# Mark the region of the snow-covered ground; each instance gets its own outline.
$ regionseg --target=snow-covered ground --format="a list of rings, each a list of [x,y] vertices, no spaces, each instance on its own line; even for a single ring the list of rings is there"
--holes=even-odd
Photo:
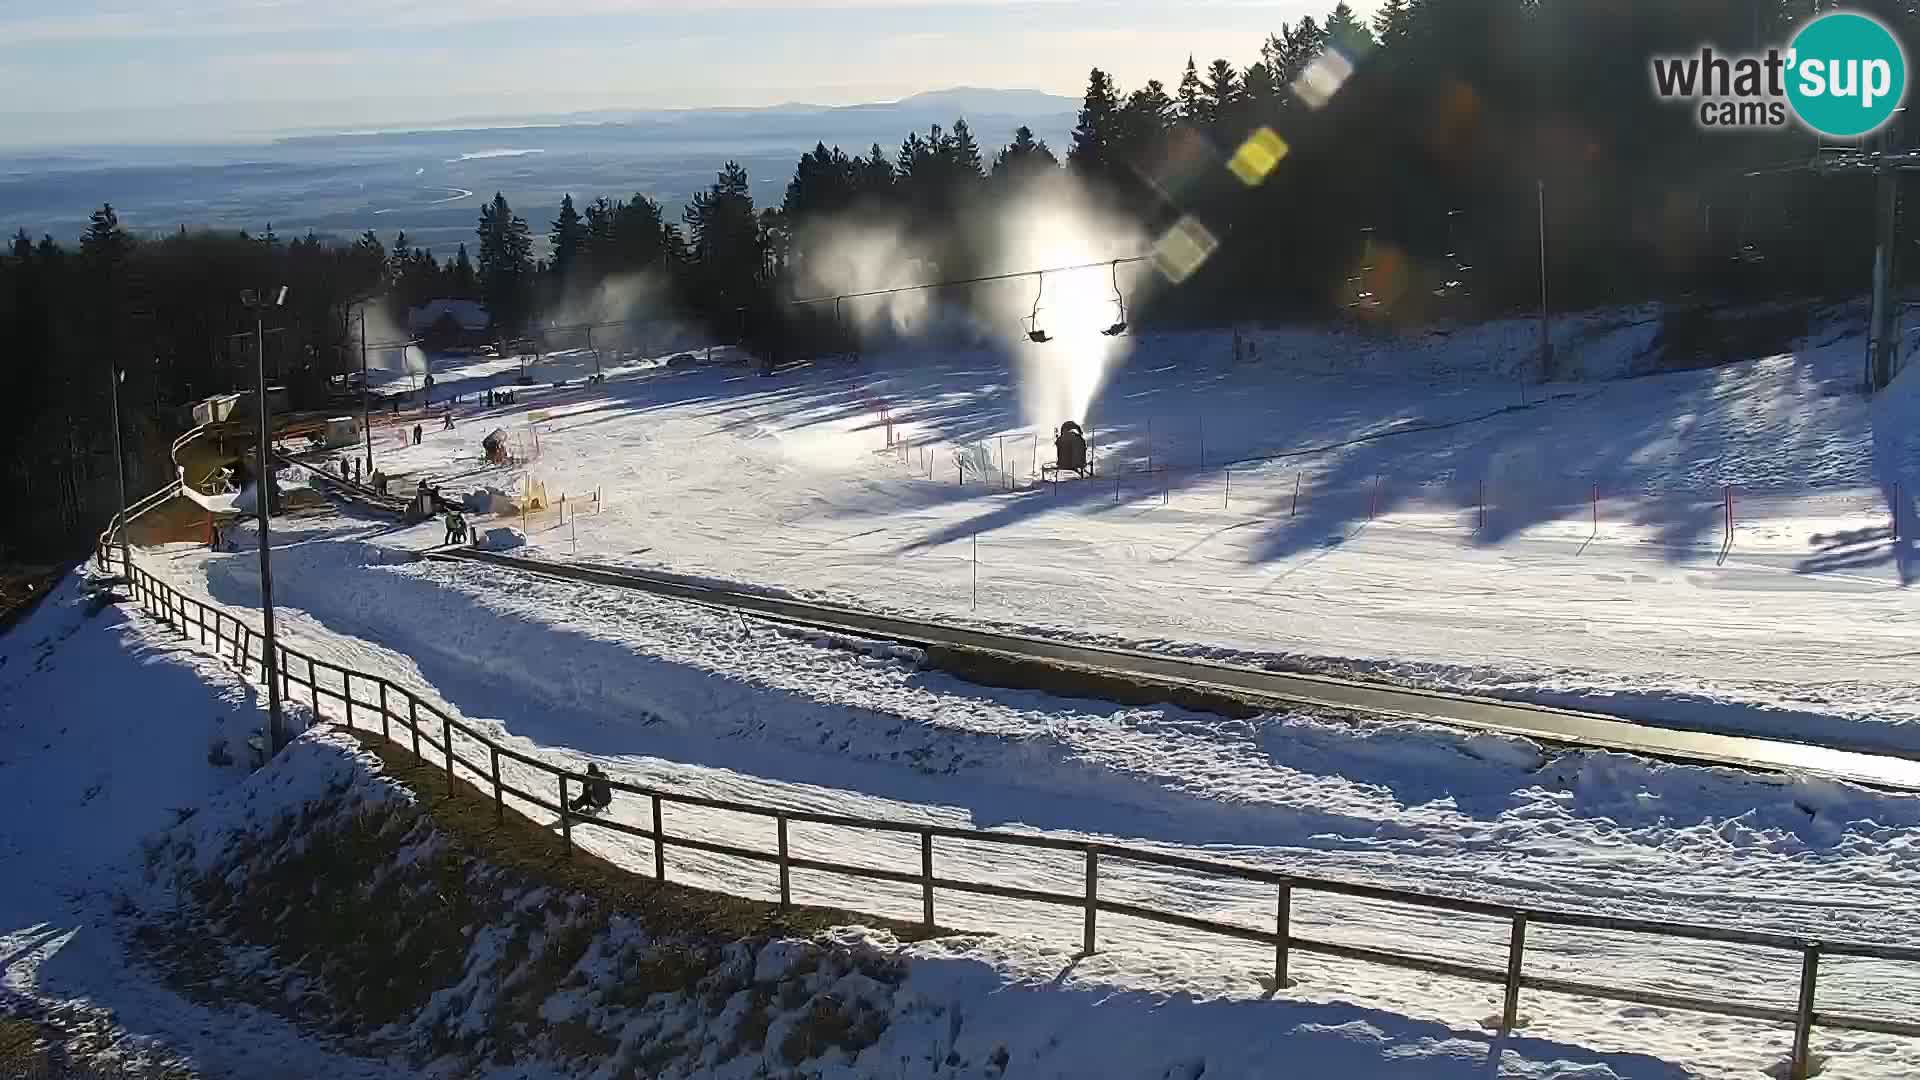
[[[22,1016],[57,1029],[76,1062],[186,1067],[206,1077],[270,1076],[396,1078],[412,1074],[331,1052],[277,1017],[247,1007],[211,1008],[184,999],[129,956],[113,897],[139,873],[143,836],[173,826],[219,792],[241,783],[244,767],[209,764],[210,743],[224,737],[233,755],[245,759],[244,739],[260,714],[252,690],[221,665],[183,646],[172,632],[117,606],[88,619],[77,576],[70,576],[33,614],[0,637],[0,926],[0,1013]]]
[[[355,1057],[268,1011],[250,1006],[212,1007],[183,1000],[126,951],[127,919],[183,902],[142,858],[177,849],[204,870],[241,840],[262,837],[343,792],[390,799],[371,759],[343,736],[315,729],[259,774],[207,762],[212,737],[236,744],[258,719],[258,702],[226,666],[127,609],[110,608],[89,620],[72,578],[31,617],[0,639],[0,718],[8,741],[0,775],[0,845],[7,870],[0,884],[0,1009],[46,1022],[86,1048],[89,1061],[157,1064],[206,1078],[420,1076],[420,1061],[388,1063]],[[801,1000],[864,1001],[888,1021],[879,1041],[855,1058],[833,1051],[805,1063],[810,1075],[839,1078],[1054,1076],[1124,1078],[1272,1075],[1279,1062],[1314,1075],[1673,1079],[1690,1073],[1655,1046],[1594,1050],[1537,1031],[1497,1039],[1469,1018],[1438,1022],[1312,988],[1278,1001],[1259,1001],[1234,969],[1154,987],[1139,957],[1073,959],[1070,948],[1010,928],[997,938],[958,937],[901,947],[884,933],[848,927],[825,944],[893,957],[904,966],[896,983],[880,983],[827,963],[822,946],[778,941],[746,951],[745,983],[783,986],[805,971]],[[542,1016],[611,1021],[625,1062],[658,1043],[685,1048],[673,1074],[746,1078],[780,1064],[787,1031],[806,1010],[783,1012],[764,1033],[764,1051],[715,1059],[722,1043],[738,1043],[743,1009],[711,1010],[693,996],[658,995],[660,1007],[623,1015],[597,1002],[618,992],[614,963],[647,940],[618,929],[579,961],[579,977],[542,1006]],[[512,973],[499,965],[497,937],[474,935],[467,964],[412,1027],[492,1022],[483,1011]],[[476,1067],[459,1075],[509,1078],[613,1075],[612,1058]],[[313,1027],[332,1019],[295,1007],[314,998],[293,972],[280,1010]],[[1428,1009],[1461,1003],[1407,987]],[[581,908],[564,897],[548,897],[556,917]],[[1174,962],[1167,973],[1206,975],[1200,964]],[[702,874],[676,859],[675,876]],[[1180,960],[1168,951],[1146,962]]]
[[[282,631],[300,650],[417,689],[448,713],[525,751],[578,768],[597,758],[621,778],[699,795],[899,820],[1046,832],[1224,857],[1299,872],[1535,905],[1894,943],[1918,942],[1905,915],[1920,896],[1920,800],[1831,784],[1653,763],[1608,753],[1545,754],[1523,741],[1463,735],[1410,723],[1357,725],[1295,713],[1245,721],[980,688],[919,668],[909,649],[796,634],[696,607],[465,565],[398,562],[380,546],[338,537],[297,542],[275,555]],[[1789,955],[1536,928],[1529,940],[1529,970],[1779,1004],[1791,1003],[1797,967]],[[1749,1075],[1783,1056],[1785,1032],[1759,1025],[1529,995],[1527,1034],[1608,1050],[1638,1050],[1715,1075]],[[1073,971],[1129,991],[1246,999],[1264,995],[1271,958],[1260,948],[1103,916],[1100,953]],[[1490,920],[1445,920],[1397,906],[1303,896],[1295,900],[1295,932],[1500,966],[1506,926]],[[1474,1023],[1498,1010],[1491,989],[1301,957],[1291,998],[1320,1002],[1356,1000],[1441,1024]],[[1102,895],[1259,927],[1272,918],[1271,889],[1124,864],[1102,866]],[[935,910],[943,925],[1003,930],[1062,964],[1079,940],[1077,912],[941,892]],[[1070,854],[941,843],[938,873],[1074,894],[1082,868]],[[1893,1016],[1911,1011],[1916,972],[1897,965],[1844,963],[1823,968],[1822,1007]],[[258,598],[252,556],[169,548],[150,561],[191,593],[239,610]],[[906,869],[918,864],[914,844],[829,828],[794,827],[795,854]],[[920,909],[917,890],[798,872],[795,898],[912,919]],[[675,851],[669,876],[747,896],[773,896],[766,866]],[[672,807],[668,830],[769,849],[766,820]],[[1899,1040],[1823,1041],[1821,1051],[1847,1056],[1847,1075],[1897,1075],[1916,1048]],[[591,835],[587,845],[640,872],[651,867],[651,846]],[[552,781],[509,765],[507,781],[542,791]],[[644,828],[647,808],[636,804],[614,814]]]
[[[518,497],[532,479],[569,510],[529,520],[531,554],[699,574],[877,608],[1180,652],[1402,679],[1430,685],[1588,707],[1670,723],[1901,752],[1920,752],[1920,632],[1909,587],[1919,570],[1920,380],[1910,374],[1870,406],[1856,391],[1861,342],[1839,323],[1795,352],[1712,370],[1524,387],[1515,382],[1531,327],[1499,324],[1387,345],[1335,335],[1267,334],[1258,365],[1233,366],[1229,341],[1207,333],[1145,338],[1093,401],[1088,422],[1102,476],[1053,488],[1027,485],[1051,450],[1024,417],[1025,381],[991,353],[900,353],[762,379],[737,368],[669,370],[641,362],[612,368],[604,387],[525,388],[513,409],[462,408],[454,431],[430,430],[422,447],[379,444],[380,465],[403,484],[427,475],[456,492],[487,490]],[[1563,341],[1570,370],[1609,375],[1632,367],[1654,324],[1642,312],[1581,324],[1588,351]],[[539,459],[523,469],[487,466],[477,443],[498,426]],[[507,372],[482,365],[460,385],[466,394],[507,383]],[[432,524],[380,542],[419,547],[441,538]],[[577,377],[587,360],[559,355],[541,377]],[[901,447],[889,453],[883,408]]]
[[[1395,348],[1321,335],[1268,335],[1258,365],[1233,366],[1221,335],[1147,339],[1094,400],[1089,420],[1103,476],[1054,488],[1019,485],[1034,468],[1019,379],[987,353],[902,354],[759,379],[740,369],[610,365],[604,386],[578,386],[583,356],[558,356],[546,368],[576,385],[525,388],[512,408],[464,406],[419,448],[378,441],[379,464],[404,491],[416,478],[518,498],[532,480],[569,510],[527,518],[533,554],[701,574],[877,608],[1186,652],[1355,671],[1733,730],[1920,751],[1913,514],[1920,388],[1911,375],[1870,407],[1856,393],[1859,341],[1835,332],[1792,354],[1707,371],[1524,388],[1513,382],[1522,331],[1496,325]],[[467,566],[406,563],[404,553],[440,542],[438,523],[406,529],[345,513],[296,516],[276,525],[276,590],[287,635],[304,651],[413,687],[474,726],[555,761],[603,760],[621,777],[699,794],[883,817],[1108,839],[1454,895],[1905,944],[1920,886],[1920,801],[1836,785],[1537,748],[1409,724],[1354,724],[1295,714],[1245,721],[977,688],[926,670],[885,644],[824,641],[682,605]],[[1605,1051],[1635,1051],[1711,1075],[1749,1076],[1780,1063],[1787,1033],[1760,1025],[1529,995],[1525,1033]],[[1790,1004],[1792,957],[1539,930],[1529,937],[1529,964],[1565,976]],[[1263,995],[1264,950],[1103,917],[1100,952],[1069,974],[1129,994],[1236,1000]],[[1324,897],[1295,900],[1297,932],[1501,964],[1506,927]],[[1443,1025],[1472,1024],[1496,1010],[1491,991],[1349,964],[1300,959],[1290,1001],[1353,1001]],[[1055,979],[1078,941],[1077,913],[941,894],[942,923],[1007,931],[1005,970]],[[1264,927],[1275,899],[1267,890],[1123,865],[1102,871],[1102,894]],[[238,610],[258,599],[253,557],[176,546],[147,552],[142,564],[186,591]],[[942,845],[940,873],[1077,893],[1079,862],[1029,850]],[[1821,1007],[1910,1016],[1915,973],[1884,964],[1823,965]],[[1818,1043],[1833,1075],[1903,1076],[1919,1050],[1903,1040],[1827,1035]],[[800,873],[796,897],[913,918],[915,892]],[[1609,376],[1631,368],[1650,331],[1625,318],[1598,324],[1567,370]],[[771,895],[766,868],[675,852],[669,875],[743,894]],[[794,828],[795,851],[911,867],[918,853],[827,829]],[[674,809],[667,827],[765,847],[765,822]],[[511,468],[487,465],[477,444],[499,426],[537,460]],[[518,373],[476,366],[460,383],[463,400]],[[652,854],[603,837],[586,842],[643,871]],[[1721,531],[1729,487],[1737,516],[1730,546]]]

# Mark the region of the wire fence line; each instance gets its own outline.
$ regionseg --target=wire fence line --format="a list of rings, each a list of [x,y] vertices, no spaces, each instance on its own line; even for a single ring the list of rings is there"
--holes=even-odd
[[[648,801],[651,825],[644,827],[575,812],[570,804],[589,776],[500,744],[387,678],[339,666],[279,642],[271,674],[281,680],[284,701],[310,709],[315,719],[339,721],[351,730],[378,734],[421,760],[443,768],[449,794],[462,783],[493,800],[497,820],[505,816],[508,800],[555,814],[565,849],[571,857],[575,829],[600,829],[651,842],[653,877],[666,881],[668,849],[685,849],[771,866],[777,875],[779,902],[791,906],[793,871],[809,871],[918,887],[923,925],[934,929],[936,895],[945,890],[1076,909],[1082,913],[1082,953],[1096,952],[1100,914],[1123,916],[1271,947],[1274,992],[1293,985],[1288,975],[1295,953],[1335,958],[1498,986],[1503,993],[1500,1030],[1515,1027],[1523,989],[1788,1025],[1794,1030],[1789,1075],[1798,1080],[1808,1075],[1812,1030],[1818,1028],[1920,1038],[1920,1022],[1818,1010],[1815,998],[1822,956],[1920,964],[1920,947],[1809,939],[1778,933],[1505,904],[1288,872],[1096,841],[889,820],[714,798],[599,777],[611,790]],[[1745,946],[1787,954],[1799,960],[1798,997],[1791,1006],[1657,991],[1527,972],[1525,962],[1529,926],[1569,927],[1665,939]],[[1411,952],[1314,938],[1292,932],[1294,899],[1308,893],[1398,904],[1455,916],[1502,920],[1509,930],[1504,968]],[[1142,864],[1273,887],[1271,928],[1232,923],[1101,897],[1101,866],[1114,863]],[[124,579],[138,608],[208,647],[263,683],[269,675],[261,635],[245,620],[191,597],[133,565]],[[1045,849],[1081,855],[1085,885],[1079,893],[1024,888],[936,874],[938,840]],[[919,866],[895,869],[800,856],[789,849],[789,826],[803,823],[918,838]],[[770,847],[749,847],[664,828],[666,806],[706,808],[766,820]],[[503,759],[552,778],[552,791],[532,791],[502,779]],[[101,552],[103,566],[118,561],[110,551]]]

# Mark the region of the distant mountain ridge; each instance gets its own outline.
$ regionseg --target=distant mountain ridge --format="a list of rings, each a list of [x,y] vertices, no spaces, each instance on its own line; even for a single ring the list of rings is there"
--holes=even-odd
[[[896,141],[907,131],[964,117],[977,132],[991,130],[977,119],[993,124],[1009,121],[1051,131],[1077,112],[1077,100],[1032,89],[957,87],[911,95],[898,101],[835,105],[792,102],[766,106],[699,107],[679,109],[601,110],[516,117],[470,117],[432,125],[343,132],[310,132],[284,136],[276,141],[287,144],[433,138],[466,139],[483,132],[495,135],[573,128],[618,127],[642,133],[647,129],[670,129],[677,137],[702,136],[689,128],[706,127],[714,138],[765,137],[776,135],[833,142],[844,128],[865,133],[885,127]],[[806,130],[821,133],[806,138]]]

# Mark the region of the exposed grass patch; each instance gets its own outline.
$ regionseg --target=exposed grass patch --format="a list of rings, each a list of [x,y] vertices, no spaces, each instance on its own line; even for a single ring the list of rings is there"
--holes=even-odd
[[[491,794],[415,759],[405,745],[362,732],[351,733],[379,761],[378,778],[356,766],[299,807],[232,833],[175,832],[148,846],[148,877],[190,902],[152,913],[134,934],[176,987],[222,1006],[244,1000],[344,1039],[346,1051],[408,1057],[417,1066],[458,1074],[481,1065],[557,1064],[566,1072],[612,1067],[612,1075],[660,1075],[771,1047],[797,1062],[827,1053],[857,1054],[880,1037],[890,1016],[888,990],[906,976],[903,958],[827,932],[854,923],[887,927],[901,940],[927,937],[927,928],[830,908],[777,905],[655,880],[568,845],[549,823],[507,807],[497,816]],[[844,1001],[828,989],[856,972],[867,989]]]
[[[26,1075],[37,1069],[44,1069],[48,1061],[37,1028],[32,1022],[17,1018],[0,1018],[0,1076]]]

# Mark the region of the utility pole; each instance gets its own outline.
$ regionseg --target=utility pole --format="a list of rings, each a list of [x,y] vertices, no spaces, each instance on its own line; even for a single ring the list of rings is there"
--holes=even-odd
[[[120,554],[123,574],[131,580],[131,567],[128,534],[126,485],[124,471],[124,459],[121,442],[121,426],[118,407],[119,387],[124,378],[124,374],[114,365],[109,367],[112,378],[110,389],[110,410],[113,433],[112,443],[115,462],[119,505],[116,520],[119,526]]]
[[[1538,216],[1537,221],[1539,256],[1540,309],[1539,316],[1539,347],[1543,383],[1550,379],[1552,370],[1552,350],[1548,312],[1548,289],[1544,207],[1544,179],[1536,179]]]
[[[1895,241],[1897,174],[1883,159],[1876,168],[1875,187],[1876,241],[1872,273],[1873,284],[1867,368],[1867,386],[1871,392],[1883,389],[1891,382],[1897,335],[1894,312],[1898,303],[1894,288],[1893,250]]]
[[[368,377],[368,349],[365,304],[363,301],[359,310],[362,387],[362,425],[366,446],[366,473],[370,484],[374,467],[369,410],[370,392]]]
[[[257,447],[256,508],[259,533],[259,555],[263,620],[263,664],[268,691],[269,713],[269,746],[276,755],[287,743],[282,712],[280,686],[278,675],[270,558],[270,508],[274,486],[271,459],[271,436],[264,342],[264,309],[283,306],[287,291],[286,286],[280,286],[269,301],[249,290],[242,293],[243,304],[252,309],[256,317],[258,442]]]
[[[1897,127],[1891,125],[1878,136],[1880,148],[1815,158],[1811,170],[1823,175],[1871,170],[1875,181],[1875,243],[1871,274],[1871,301],[1867,352],[1864,359],[1863,390],[1870,395],[1892,382],[1897,351],[1900,301],[1896,294],[1894,261],[1898,215],[1898,182],[1900,173],[1920,170],[1920,153],[1913,150],[1892,151]]]

